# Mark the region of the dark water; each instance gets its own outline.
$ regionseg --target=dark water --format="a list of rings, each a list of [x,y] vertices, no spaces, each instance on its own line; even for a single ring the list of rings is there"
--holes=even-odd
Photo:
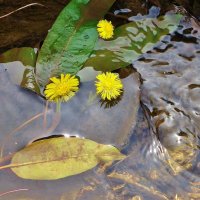
[[[116,145],[121,151],[127,155],[126,159],[108,166],[101,165],[82,174],[55,181],[39,181],[23,180],[17,177],[9,170],[0,171],[0,198],[6,200],[98,200],[102,199],[111,200],[164,200],[200,199],[200,90],[200,27],[198,21],[185,11],[185,16],[176,32],[168,35],[150,51],[144,54],[137,60],[133,62],[130,69],[120,71],[125,86],[123,99],[109,109],[109,105],[101,104],[96,96],[93,81],[83,83],[79,92],[75,98],[67,104],[63,104],[61,120],[56,116],[54,105],[46,105],[44,100],[29,92],[24,90],[13,84],[9,74],[6,70],[7,65],[0,65],[0,100],[1,104],[0,111],[0,134],[1,156],[5,157],[22,148],[33,140],[44,137],[63,134],[67,136],[74,135],[91,139],[101,143]],[[157,7],[147,17],[155,16],[161,11]],[[20,190],[2,196],[1,194],[13,190]],[[137,19],[142,16],[138,16],[131,19]],[[130,12],[122,15],[129,16]],[[2,164],[9,163],[9,159]],[[123,18],[121,23],[125,23]]]

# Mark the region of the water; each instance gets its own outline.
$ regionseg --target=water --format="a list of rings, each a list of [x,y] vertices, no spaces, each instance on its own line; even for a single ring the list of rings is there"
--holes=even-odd
[[[13,84],[9,72],[5,71],[6,65],[1,66],[0,77],[0,100],[1,104],[0,111],[1,118],[0,122],[1,132],[0,136],[1,152],[4,157],[22,148],[32,141],[44,137],[63,134],[67,136],[74,135],[91,139],[101,143],[116,145],[128,157],[124,160],[107,166],[102,164],[97,167],[82,174],[55,181],[39,181],[23,180],[17,177],[9,170],[0,171],[0,194],[14,190],[20,190],[5,195],[0,198],[7,200],[34,200],[38,199],[51,200],[98,200],[102,199],[115,200],[129,200],[142,199],[146,200],[200,199],[200,122],[200,109],[199,105],[200,99],[200,80],[199,76],[200,70],[200,23],[186,13],[185,16],[176,32],[168,35],[150,51],[144,54],[127,69],[119,71],[125,87],[122,99],[115,104],[111,105],[102,104],[96,95],[93,81],[83,83],[80,91],[73,100],[62,106],[61,117],[55,114],[55,106],[51,104],[47,105],[43,99]],[[18,126],[28,121],[23,127]],[[2,163],[3,164],[9,163],[9,159]],[[152,17],[151,13],[144,17]],[[129,15],[126,9],[124,15]],[[156,15],[159,9],[155,9]]]

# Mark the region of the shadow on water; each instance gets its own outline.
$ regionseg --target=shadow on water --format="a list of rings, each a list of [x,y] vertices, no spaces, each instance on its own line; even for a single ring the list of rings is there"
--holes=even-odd
[[[98,200],[102,199],[113,200],[163,200],[200,199],[200,106],[200,80],[199,76],[200,72],[200,27],[195,19],[190,16],[186,15],[176,32],[168,35],[151,50],[132,63],[133,69],[119,70],[120,75],[123,79],[124,87],[124,92],[120,100],[110,105],[105,102],[99,102],[99,98],[95,94],[94,81],[85,82],[76,97],[67,104],[63,104],[61,118],[55,114],[55,108],[53,104],[47,105],[44,100],[31,93],[20,88],[12,83],[6,70],[6,65],[0,65],[0,100],[1,104],[0,111],[0,134],[1,156],[5,158],[4,164],[9,162],[10,155],[35,140],[54,135],[76,136],[88,138],[98,142],[115,145],[127,155],[127,159],[108,165],[101,165],[82,174],[55,181],[41,181],[23,180],[17,177],[9,170],[0,171],[0,199],[9,200],[36,200],[40,199],[47,200]],[[147,17],[156,17],[161,10],[155,7],[148,13],[145,7],[141,12]],[[116,11],[127,18],[131,16],[131,20],[138,20],[142,15],[132,17],[127,9]],[[2,193],[15,190],[19,191],[10,193],[1,197]],[[122,17],[120,23],[127,23],[126,19]]]

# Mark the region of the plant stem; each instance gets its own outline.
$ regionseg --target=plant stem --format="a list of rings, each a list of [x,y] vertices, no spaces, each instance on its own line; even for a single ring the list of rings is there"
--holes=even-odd
[[[58,101],[56,105],[56,112],[59,113],[60,113],[61,107],[61,101]]]

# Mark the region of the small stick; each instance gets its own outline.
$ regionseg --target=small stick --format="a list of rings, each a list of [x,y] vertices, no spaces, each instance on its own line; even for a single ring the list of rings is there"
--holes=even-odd
[[[14,190],[6,192],[0,194],[0,198],[1,197],[8,194],[16,192],[24,191],[28,191],[30,189],[17,189],[15,190]]]
[[[45,130],[47,126],[47,115],[49,102],[47,101],[45,106],[44,113],[43,127]]]
[[[2,16],[0,16],[0,19],[4,18],[19,11],[32,6],[38,6],[47,7],[45,5],[38,3],[33,3],[26,5],[15,10],[9,13]]]
[[[14,133],[18,131],[28,124],[35,120],[36,119],[42,116],[44,113],[40,113],[34,116],[30,119],[23,123],[23,124],[16,128],[12,131],[11,132],[6,134],[7,136],[2,142],[5,142],[5,140],[9,138],[9,136],[10,136]],[[0,157],[4,157],[3,156],[4,143],[2,145],[0,156]]]

